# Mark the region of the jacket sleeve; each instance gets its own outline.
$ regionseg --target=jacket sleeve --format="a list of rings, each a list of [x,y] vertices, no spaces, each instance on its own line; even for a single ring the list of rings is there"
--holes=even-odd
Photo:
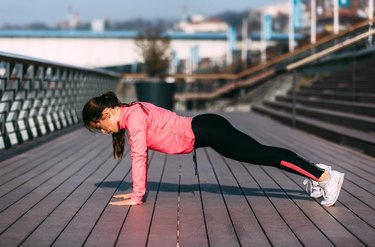
[[[144,203],[142,202],[143,198],[146,192],[147,182],[148,159],[147,136],[147,127],[146,118],[143,113],[136,113],[131,115],[128,120],[128,128],[129,142],[131,151],[132,163],[132,177],[133,185],[132,200],[140,204]]]

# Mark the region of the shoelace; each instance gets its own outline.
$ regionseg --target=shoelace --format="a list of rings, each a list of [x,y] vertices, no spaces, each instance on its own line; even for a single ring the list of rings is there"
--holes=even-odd
[[[318,183],[310,179],[308,179],[306,178],[303,182],[304,185],[306,186],[305,191],[311,196],[315,198],[319,196],[317,195],[323,195],[325,198],[325,194],[324,189],[319,186]]]
[[[312,193],[313,189],[313,184],[311,180],[307,178],[303,181],[303,185],[307,186],[305,187],[305,191],[310,195]]]

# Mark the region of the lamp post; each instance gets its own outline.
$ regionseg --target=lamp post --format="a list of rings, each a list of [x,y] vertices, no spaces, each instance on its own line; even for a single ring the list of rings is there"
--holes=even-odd
[[[369,20],[372,20],[373,19],[374,5],[374,0],[369,0],[368,16]]]
[[[289,52],[293,52],[294,50],[294,0],[289,0],[289,36],[288,34],[289,40]]]
[[[241,48],[242,48],[241,52],[241,56],[242,64],[245,66],[247,62],[247,58],[248,44],[248,19],[249,18],[245,17],[242,22],[242,44]]]
[[[333,28],[334,34],[338,34],[339,32],[339,0],[333,0],[334,12]]]
[[[310,38],[311,44],[315,44],[316,42],[316,9],[316,0],[311,0],[310,6],[311,12],[311,23]]]

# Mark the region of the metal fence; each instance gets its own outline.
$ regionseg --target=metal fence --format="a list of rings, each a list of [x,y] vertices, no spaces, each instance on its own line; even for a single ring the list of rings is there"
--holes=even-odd
[[[84,104],[88,99],[105,91],[114,90],[119,80],[119,75],[100,70],[94,70],[81,68],[7,53],[0,52],[0,150],[5,149],[32,139],[79,123],[81,116],[81,110]]]

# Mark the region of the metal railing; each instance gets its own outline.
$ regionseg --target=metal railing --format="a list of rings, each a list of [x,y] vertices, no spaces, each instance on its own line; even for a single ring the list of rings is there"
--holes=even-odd
[[[120,78],[118,74],[106,72],[107,71],[81,68],[23,56],[0,52],[0,150],[8,148],[12,146],[61,129],[79,123],[81,116],[81,110],[85,102],[91,97],[108,90],[114,90]]]
[[[350,46],[363,42],[364,39],[375,35],[375,31],[372,27],[373,20],[367,20],[353,26],[353,27],[346,31],[336,35],[330,35],[321,39],[315,44],[309,44],[299,48],[293,52],[276,57],[268,61],[264,64],[260,64],[246,69],[236,74],[221,73],[211,74],[188,74],[166,75],[166,77],[176,78],[177,83],[177,91],[175,97],[177,101],[211,100],[219,98],[232,91],[252,86],[259,82],[276,76],[282,72],[288,72],[294,70],[344,49]],[[141,76],[139,75],[126,74],[122,76],[126,81]]]

